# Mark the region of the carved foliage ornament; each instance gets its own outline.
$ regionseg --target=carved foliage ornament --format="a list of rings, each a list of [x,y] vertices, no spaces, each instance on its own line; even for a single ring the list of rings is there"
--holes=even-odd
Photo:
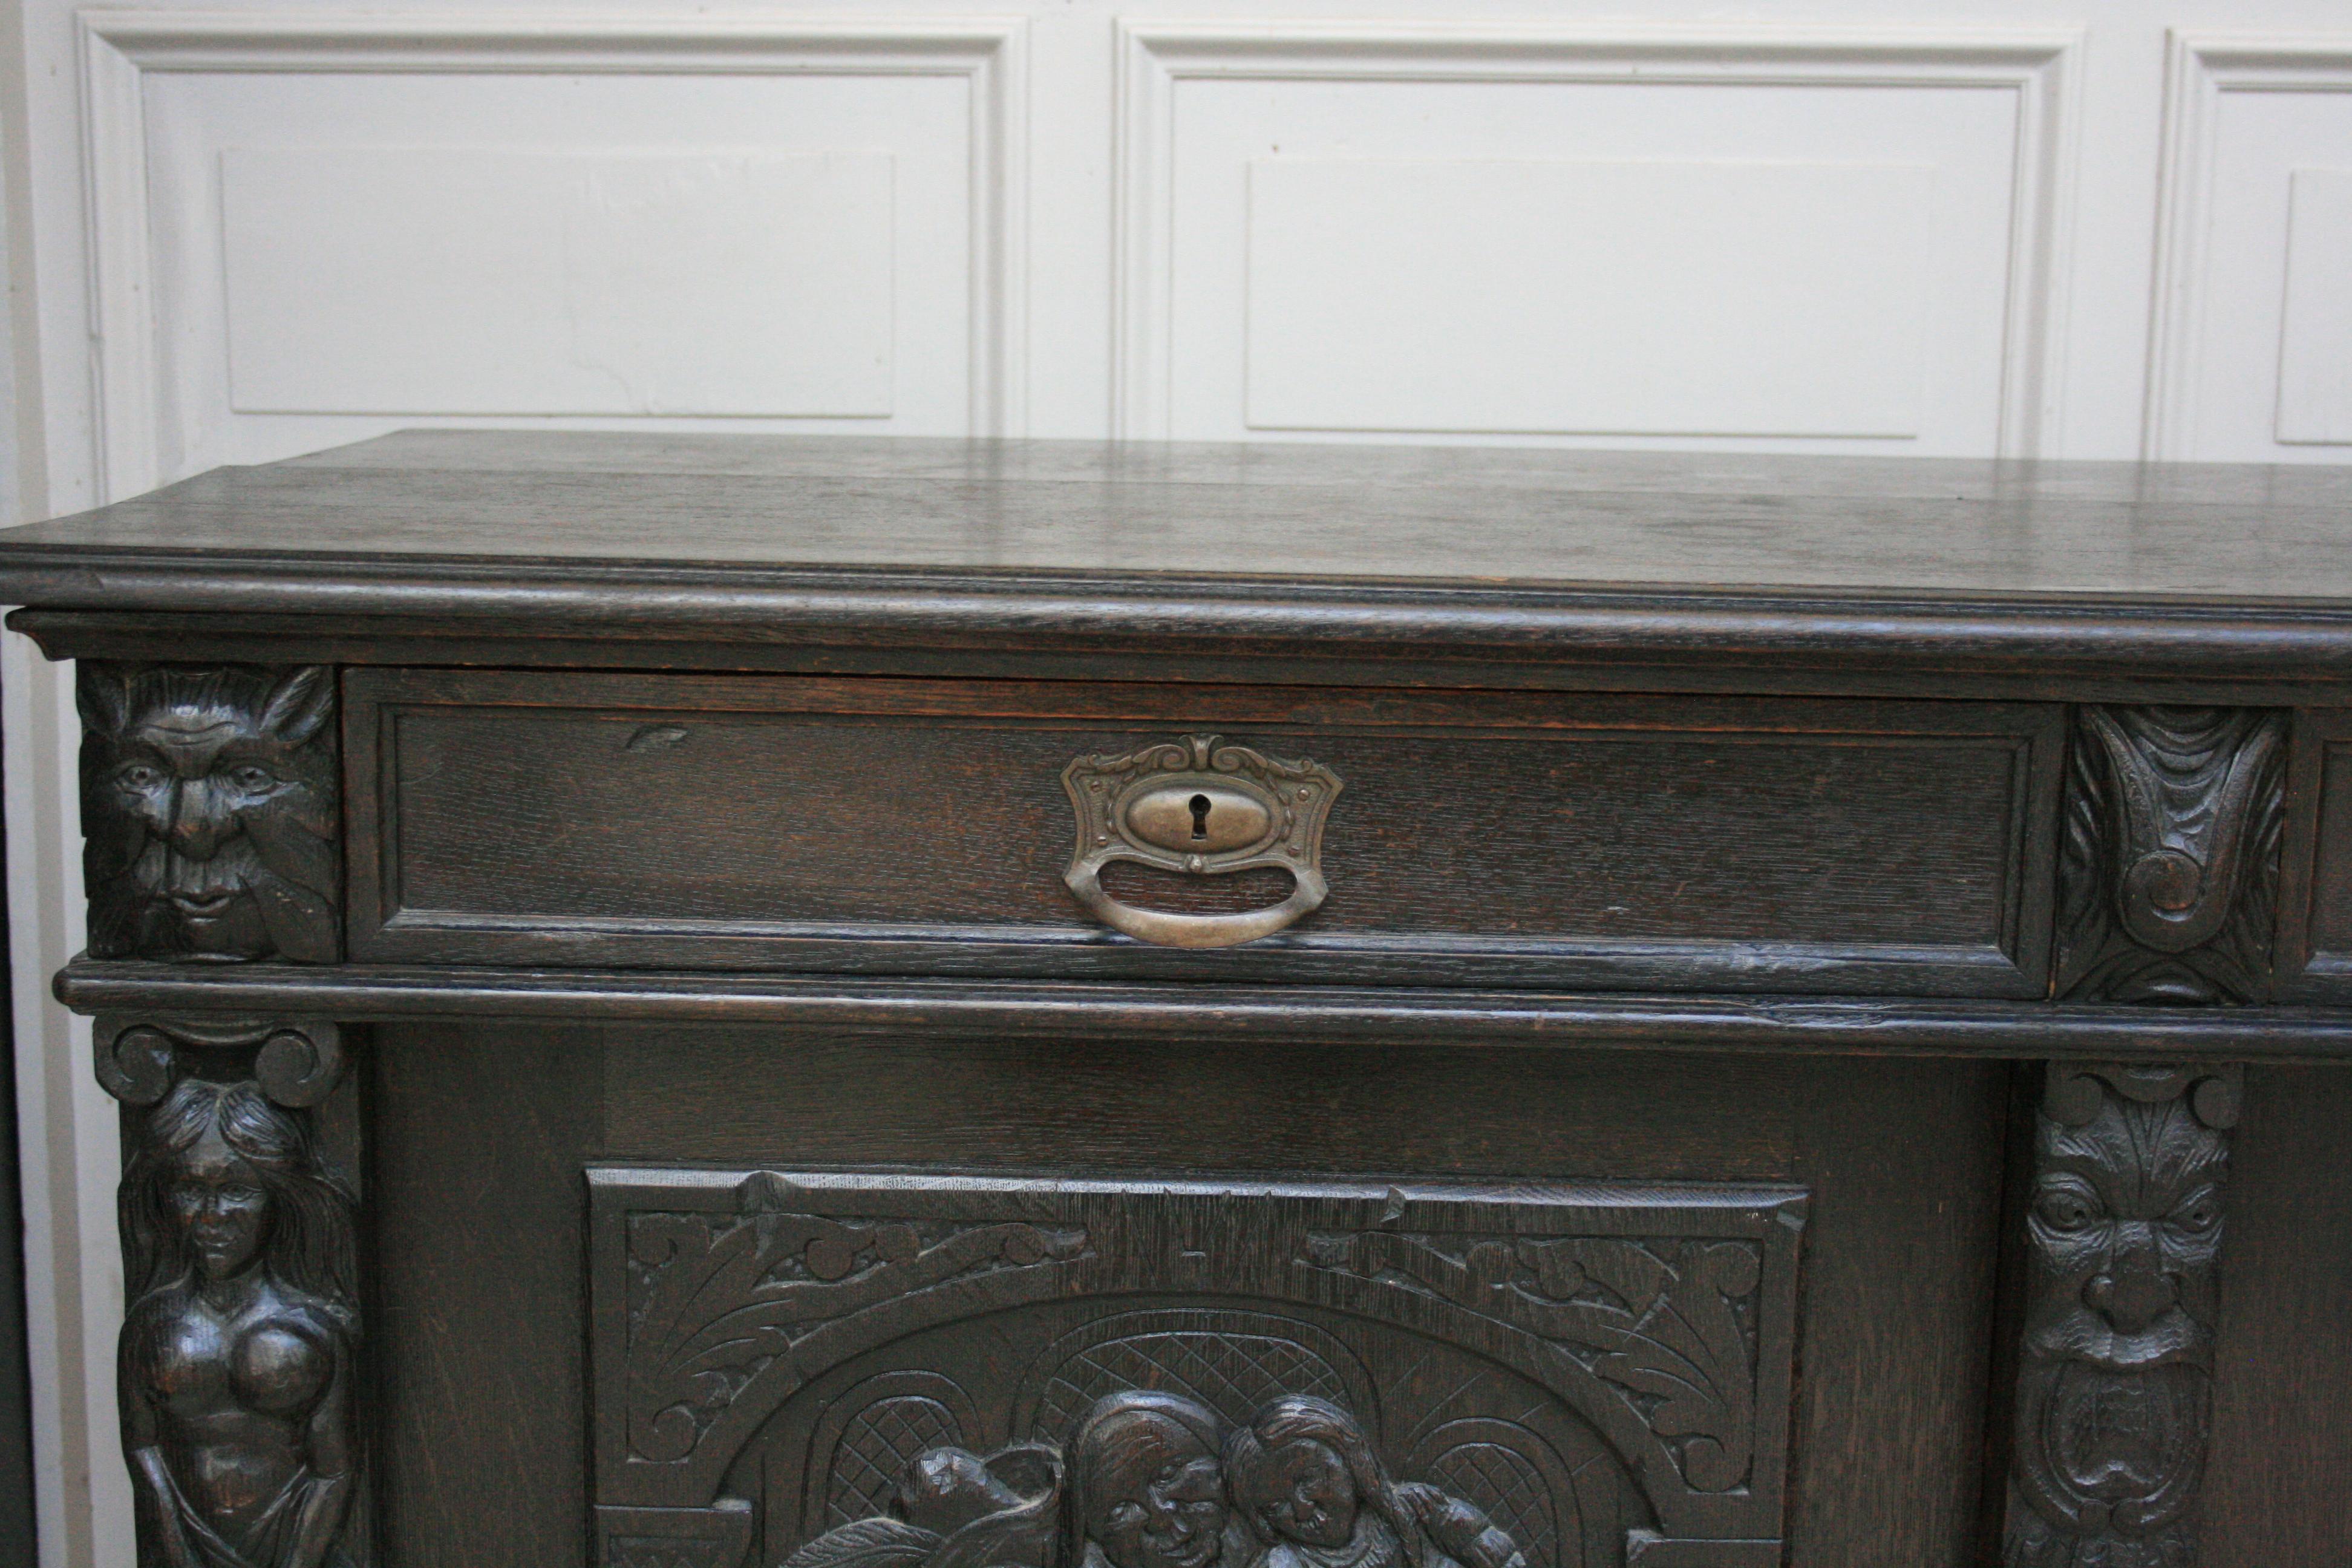
[[[2052,1064],[2036,1121],[2034,1184],[2028,1220],[2028,1285],[2004,1552],[2006,1568],[2189,1568],[2196,1559],[2191,1513],[2204,1464],[2210,1414],[2216,1256],[2221,1242],[2229,1130],[2237,1121],[2242,1073],[2236,1068]]]
[[[1761,1277],[1759,1248],[1739,1240],[1637,1241],[1611,1237],[1501,1241],[1380,1232],[1315,1237],[1314,1253],[1323,1265],[1371,1279],[1407,1279],[1469,1308],[1504,1319],[1542,1337],[1619,1389],[1670,1448],[1687,1485],[1701,1492],[1724,1492],[1748,1481],[1754,1456],[1756,1367],[1750,1308]]]
[[[2286,714],[2272,710],[2088,705],[2080,709],[2072,749],[2061,849],[2056,990],[2061,998],[2193,1005],[2259,1001],[2267,991],[2284,806],[2283,784]]]
[[[690,1454],[743,1387],[835,1320],[907,1293],[998,1270],[1024,1270],[1076,1257],[1087,1244],[1083,1228],[1039,1226],[1017,1220],[993,1224],[859,1223],[793,1211],[791,1185],[771,1173],[757,1173],[743,1184],[739,1218],[674,1213],[638,1214],[628,1220],[629,1321],[632,1342],[646,1349],[631,1368],[628,1415],[631,1452],[658,1462]]]
[[[84,660],[78,668],[78,698],[84,727],[81,770],[86,881],[90,902],[89,948],[92,957],[332,962],[340,955],[340,813],[333,670],[324,668],[141,666]]]

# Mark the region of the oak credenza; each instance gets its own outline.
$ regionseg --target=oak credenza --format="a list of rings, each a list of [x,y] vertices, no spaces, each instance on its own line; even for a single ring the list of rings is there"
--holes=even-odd
[[[1529,451],[413,432],[286,463],[219,470],[95,512],[0,534],[0,596],[51,657],[78,660],[89,946],[58,979],[123,1111],[121,1424],[149,1568],[2343,1568],[2352,1546],[2352,471]]]

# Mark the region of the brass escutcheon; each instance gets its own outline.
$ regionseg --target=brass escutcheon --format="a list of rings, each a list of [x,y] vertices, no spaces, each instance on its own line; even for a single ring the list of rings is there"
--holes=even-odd
[[[1089,913],[1125,934],[1156,944],[1192,948],[1229,947],[1282,931],[1321,905],[1328,891],[1320,866],[1321,829],[1342,783],[1330,770],[1310,761],[1285,762],[1206,735],[1121,755],[1081,757],[1066,767],[1062,779],[1077,816],[1077,843],[1065,881]],[[1271,865],[1290,872],[1296,886],[1280,904],[1236,914],[1196,915],[1141,909],[1120,902],[1102,889],[1100,870],[1118,859],[1194,875],[1220,875]]]

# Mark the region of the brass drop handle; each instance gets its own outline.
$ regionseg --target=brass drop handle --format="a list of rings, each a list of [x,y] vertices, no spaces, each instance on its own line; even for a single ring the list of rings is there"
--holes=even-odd
[[[1280,931],[1321,906],[1328,891],[1320,866],[1320,833],[1341,781],[1327,768],[1311,762],[1286,762],[1205,735],[1118,756],[1084,757],[1070,763],[1062,777],[1077,816],[1077,845],[1064,880],[1087,911],[1114,929],[1143,942],[1190,949],[1234,946]],[[1101,886],[1102,868],[1119,859],[1193,875],[1221,875],[1269,865],[1289,871],[1296,885],[1279,904],[1235,914],[1195,915],[1136,908],[1111,897]]]

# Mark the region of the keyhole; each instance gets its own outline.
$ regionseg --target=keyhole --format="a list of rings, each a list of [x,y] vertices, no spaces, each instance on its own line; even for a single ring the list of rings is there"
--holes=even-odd
[[[1195,840],[1204,840],[1207,837],[1207,822],[1211,808],[1211,800],[1204,795],[1193,795],[1189,804],[1193,821],[1192,837]]]

